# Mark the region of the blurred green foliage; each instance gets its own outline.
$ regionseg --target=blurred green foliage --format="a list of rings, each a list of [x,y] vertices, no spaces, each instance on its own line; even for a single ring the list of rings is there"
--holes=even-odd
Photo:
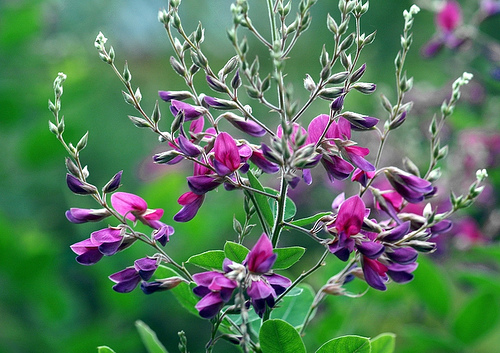
[[[89,268],[77,264],[68,246],[85,238],[96,228],[94,224],[74,225],[66,221],[63,213],[70,207],[92,207],[90,200],[72,195],[64,183],[64,151],[46,126],[51,116],[47,109],[47,100],[52,97],[52,81],[60,70],[68,75],[63,98],[63,113],[67,122],[66,137],[75,142],[89,129],[89,142],[82,159],[88,163],[92,182],[103,186],[118,170],[124,170],[122,191],[139,193],[151,206],[164,208],[166,222],[180,209],[176,198],[187,189],[184,177],[190,172],[187,165],[168,168],[153,166],[150,157],[158,144],[153,134],[134,128],[126,117],[133,112],[122,100],[120,83],[96,55],[93,42],[97,33],[102,30],[116,49],[118,62],[128,61],[135,85],[141,86],[144,106],[152,109],[158,90],[183,89],[180,79],[172,71],[168,62],[171,51],[161,25],[156,20],[157,10],[167,5],[165,1],[4,0],[0,4],[0,148],[3,152],[0,169],[0,353],[44,352],[86,353],[96,351],[97,346],[108,345],[118,352],[145,352],[133,322],[141,319],[150,326],[170,351],[177,351],[177,331],[185,330],[191,352],[201,351],[210,324],[185,313],[169,292],[146,296],[139,291],[124,295],[113,292],[107,276],[131,264],[137,258],[148,254],[148,249],[140,245]],[[453,248],[439,258],[421,258],[414,282],[404,286],[392,285],[385,294],[371,290],[361,298],[331,297],[321,307],[305,338],[312,348],[340,334],[356,334],[373,337],[384,331],[397,334],[397,352],[493,352],[500,344],[499,308],[500,298],[499,264],[500,248],[496,245],[461,251]],[[460,106],[451,122],[453,128],[469,128],[481,124],[490,129],[498,129],[498,105],[494,99],[500,85],[488,76],[490,62],[480,57],[473,61],[473,69],[467,67],[450,53],[443,53],[434,60],[424,61],[418,54],[418,48],[434,33],[433,14],[423,11],[414,22],[415,42],[407,66],[409,76],[436,91],[461,74],[461,70],[474,70],[488,92],[481,106]],[[210,194],[196,218],[187,224],[175,224],[176,231],[167,247],[169,253],[179,262],[208,249],[221,249],[225,241],[234,239],[232,217],[243,218],[241,194],[221,191]],[[361,61],[369,63],[365,78],[379,84],[379,91],[391,97],[393,82],[393,58],[398,49],[403,9],[409,8],[411,1],[373,1],[365,23],[365,32],[378,31],[375,43],[367,49]],[[221,66],[232,53],[224,31],[230,25],[229,0],[183,0],[184,22],[194,27],[199,19],[206,27],[206,47],[214,67]],[[299,90],[305,73],[319,71],[318,57],[323,43],[329,35],[325,28],[326,12],[337,13],[332,1],[319,1],[313,11],[313,25],[290,56],[301,65],[289,65],[289,76]],[[309,214],[328,208],[336,193],[324,198],[324,191],[313,189],[307,198],[297,201],[298,207],[309,207]],[[375,116],[382,113],[377,96],[352,95],[346,105]],[[419,128],[418,124],[409,122],[409,133],[392,136],[418,160],[421,140],[408,140]],[[317,290],[341,265],[331,260],[310,283]],[[290,233],[290,245],[312,246],[310,240],[297,239]],[[312,263],[322,250],[312,247],[305,253]],[[364,291],[363,283],[354,282],[352,292]],[[499,185],[499,172],[492,171],[494,187]],[[292,267],[288,274],[296,276],[300,270]],[[484,24],[486,30],[497,28],[489,22]],[[254,49],[264,58],[266,53],[254,45]],[[251,2],[252,10],[265,5]],[[424,108],[425,120],[433,114]],[[254,22],[265,27],[265,18]],[[218,349],[230,351],[231,347],[222,345]],[[325,107],[313,106],[319,114]],[[161,105],[166,117],[168,105]]]

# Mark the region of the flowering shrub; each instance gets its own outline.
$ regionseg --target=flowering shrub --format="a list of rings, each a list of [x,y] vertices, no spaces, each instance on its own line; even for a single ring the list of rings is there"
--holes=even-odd
[[[170,0],[168,8],[159,12],[158,19],[164,26],[175,53],[170,59],[171,66],[185,81],[188,90],[158,91],[161,102],[157,101],[149,115],[142,106],[140,89],[132,86],[131,73],[126,62],[123,71],[117,69],[115,49],[106,46],[107,38],[100,32],[94,44],[101,59],[110,66],[124,85],[123,98],[137,111],[137,116],[128,116],[135,126],[151,130],[164,146],[164,151],[154,155],[153,160],[159,164],[191,163],[194,171],[188,177],[186,190],[179,192],[179,210],[172,220],[186,223],[196,217],[206,197],[221,186],[228,191],[242,196],[245,216],[243,224],[235,218],[233,222],[234,234],[229,234],[223,249],[206,251],[179,262],[167,247],[175,228],[163,222],[163,209],[151,209],[140,196],[120,191],[122,171],[118,172],[101,189],[89,182],[89,171],[80,158],[88,139],[88,132],[74,145],[64,140],[65,120],[60,115],[65,74],[60,73],[54,82],[55,99],[48,104],[55,118],[48,126],[68,152],[66,183],[73,193],[92,197],[99,205],[99,209],[70,208],[65,215],[73,223],[96,222],[110,218],[112,224],[93,232],[90,237],[71,246],[78,262],[84,265],[94,265],[105,256],[113,256],[139,241],[152,247],[152,255],[136,260],[133,265],[109,276],[115,291],[126,294],[139,286],[145,294],[169,290],[189,312],[211,321],[212,331],[204,336],[208,353],[221,338],[235,344],[244,352],[306,352],[302,338],[318,307],[328,295],[358,296],[364,294],[349,292],[345,285],[354,280],[363,281],[374,290],[385,291],[389,282],[404,283],[411,282],[419,254],[433,252],[436,248],[433,238],[451,228],[450,215],[470,205],[482,193],[486,170],[479,170],[473,183],[465,195],[451,194],[449,210],[439,211],[431,202],[440,193],[435,184],[441,175],[439,164],[448,155],[448,145],[441,146],[440,133],[460,98],[461,89],[473,76],[466,72],[453,83],[451,97],[443,102],[440,112],[430,123],[430,159],[424,171],[406,157],[401,167],[381,164],[381,157],[391,132],[402,127],[411,114],[412,103],[405,100],[405,94],[412,89],[413,81],[403,69],[412,41],[412,24],[419,9],[416,5],[405,11],[401,47],[395,58],[396,99],[392,101],[382,94],[381,102],[388,115],[383,122],[347,106],[346,97],[355,94],[372,94],[377,85],[361,80],[370,66],[361,62],[363,49],[374,41],[375,33],[361,33],[362,18],[370,6],[358,0],[340,0],[325,22],[332,35],[320,54],[321,70],[305,75],[304,86],[310,97],[301,105],[288,86],[285,67],[292,49],[311,22],[310,11],[316,0],[300,0],[295,19],[290,20],[292,3],[267,1],[271,32],[268,39],[252,24],[247,0],[238,0],[232,5],[233,27],[228,30],[228,37],[236,52],[218,72],[203,51],[204,30],[201,24],[191,33],[185,33],[179,13],[180,0]],[[340,179],[353,184],[343,193],[329,195],[333,207],[318,213],[307,214],[308,210],[297,210],[291,191],[301,184],[323,183],[336,184]],[[393,336],[384,334],[372,339],[356,336],[335,337],[320,347],[316,352],[385,352],[383,346],[394,346]],[[299,246],[284,247],[281,243],[293,243],[297,234],[308,235],[323,252],[312,267],[303,266],[301,275],[292,280],[279,272],[299,265],[306,249]],[[444,32],[439,35],[440,45],[449,44],[461,16],[455,2],[450,2],[438,17],[437,23]],[[309,275],[320,270],[324,262],[345,261],[345,266],[312,295],[304,284]],[[268,50],[272,65],[271,73],[262,73],[257,58],[253,59],[246,38],[240,39],[239,34],[245,28]],[[286,308],[295,313],[291,321],[279,309],[296,297],[307,304],[308,309]],[[255,116],[247,98],[268,109],[268,116]],[[323,114],[311,116],[310,107],[317,100]],[[186,336],[180,332],[180,352],[188,352]],[[312,178],[320,163],[326,180]],[[371,151],[365,145],[372,138],[378,139],[378,147]],[[193,274],[186,263],[207,271]],[[140,231],[139,222],[152,229],[150,234]],[[205,84],[195,84],[195,75],[203,75]],[[170,112],[165,119],[161,107],[169,104]],[[155,340],[148,343],[163,351],[161,344]],[[140,329],[152,335],[146,326],[140,324]]]

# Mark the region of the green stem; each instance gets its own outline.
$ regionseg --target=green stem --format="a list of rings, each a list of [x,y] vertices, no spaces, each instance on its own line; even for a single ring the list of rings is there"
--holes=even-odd
[[[280,192],[278,197],[276,217],[273,227],[271,241],[274,249],[276,247],[279,240],[279,237],[284,224],[284,217],[288,187],[288,183],[285,178],[285,173],[286,172],[282,171]]]

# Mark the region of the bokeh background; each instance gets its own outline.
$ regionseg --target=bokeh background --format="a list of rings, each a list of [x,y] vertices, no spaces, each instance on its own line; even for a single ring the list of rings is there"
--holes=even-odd
[[[162,25],[157,22],[157,11],[167,5],[165,0],[138,1],[126,0],[1,0],[0,5],[0,279],[0,352],[12,353],[39,352],[94,353],[98,345],[108,345],[118,352],[145,352],[133,322],[140,319],[148,323],[171,353],[177,351],[177,331],[186,331],[190,352],[200,352],[208,337],[209,323],[184,312],[169,292],[146,296],[138,290],[126,295],[113,292],[107,276],[128,266],[137,258],[150,254],[141,244],[88,268],[77,264],[69,246],[85,238],[96,228],[96,224],[72,225],[63,215],[69,207],[95,207],[89,199],[73,195],[65,185],[64,149],[48,130],[48,98],[53,99],[52,82],[59,71],[68,75],[61,108],[66,120],[66,139],[75,143],[89,130],[89,143],[82,156],[90,171],[90,181],[102,186],[117,172],[123,169],[122,190],[142,195],[152,207],[165,209],[165,220],[177,229],[167,249],[178,262],[207,249],[221,249],[226,239],[234,239],[232,216],[242,219],[242,197],[237,192],[213,191],[193,222],[173,225],[172,217],[180,208],[176,200],[187,188],[185,180],[190,166],[156,167],[151,162],[151,155],[162,148],[153,133],[135,128],[126,117],[135,111],[122,100],[121,84],[107,65],[100,61],[92,42],[101,30],[116,50],[118,67],[127,60],[133,76],[133,85],[142,88],[144,108],[152,110],[158,90],[184,89],[181,80],[168,65],[172,53]],[[347,333],[373,337],[385,331],[397,334],[397,352],[495,352],[500,345],[499,305],[500,301],[500,265],[498,190],[500,175],[497,169],[500,160],[498,47],[500,18],[494,16],[481,23],[476,40],[455,51],[445,49],[432,59],[423,59],[419,49],[435,34],[434,13],[426,8],[415,18],[413,47],[406,68],[416,83],[411,95],[416,104],[403,129],[392,134],[385,160],[400,166],[404,153],[423,167],[427,162],[426,130],[430,120],[450,91],[451,82],[466,70],[476,77],[464,91],[463,98],[446,128],[442,143],[450,144],[450,157],[442,166],[444,176],[440,187],[446,196],[450,190],[465,194],[478,168],[488,168],[490,176],[485,193],[473,207],[457,216],[454,230],[438,239],[439,250],[431,256],[421,257],[415,280],[406,286],[391,285],[385,294],[371,290],[361,298],[330,297],[322,305],[305,338],[311,351],[328,339]],[[362,29],[367,33],[377,30],[377,39],[363,54],[361,61],[368,63],[365,79],[378,84],[378,92],[371,96],[355,95],[345,103],[348,109],[385,119],[378,97],[381,93],[394,98],[394,78],[393,59],[399,48],[403,10],[412,6],[409,0],[372,1]],[[200,20],[206,29],[205,51],[213,67],[220,68],[233,53],[224,33],[230,25],[230,0],[184,0],[181,9],[186,31],[194,30]],[[338,15],[333,1],[319,1],[312,10],[314,23],[291,53],[287,79],[295,84],[298,100],[306,98],[301,82],[306,73],[317,76],[321,46],[332,39],[325,27],[327,13]],[[318,185],[311,190],[298,190],[294,196],[304,215],[327,209],[343,185],[323,188],[321,178],[316,178]],[[309,283],[317,290],[340,266],[332,259]],[[304,262],[314,263],[315,254],[323,251],[294,233],[285,241],[309,247]],[[479,3],[462,0],[464,23],[470,20]],[[250,1],[255,24],[265,26],[265,17],[257,14],[264,1]],[[251,41],[251,49],[259,54],[264,71],[267,66],[265,51]],[[310,118],[327,108],[321,104],[313,106]],[[160,105],[169,125],[168,104]],[[287,275],[295,277],[302,269],[292,267]],[[219,351],[234,351],[230,346],[221,345]],[[362,282],[352,287],[353,291],[364,289]]]

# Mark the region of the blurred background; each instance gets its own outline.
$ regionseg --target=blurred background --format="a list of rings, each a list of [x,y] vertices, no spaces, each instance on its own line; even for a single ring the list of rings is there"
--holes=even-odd
[[[233,216],[243,220],[241,193],[220,191],[211,193],[196,218],[185,224],[174,224],[172,217],[180,208],[176,198],[187,190],[185,179],[191,169],[187,164],[165,167],[151,164],[151,155],[162,149],[153,133],[135,128],[126,117],[135,111],[122,100],[121,84],[109,67],[98,58],[93,42],[101,30],[115,49],[118,68],[128,61],[134,87],[141,87],[143,107],[152,111],[159,90],[183,90],[183,83],[170,67],[169,57],[173,54],[162,25],[157,22],[157,10],[167,6],[166,0],[137,1],[127,0],[1,0],[0,7],[0,148],[3,152],[0,165],[0,353],[46,352],[93,353],[99,345],[108,345],[118,352],[145,352],[133,322],[139,319],[148,323],[171,353],[177,351],[177,331],[186,331],[190,352],[200,352],[207,340],[209,323],[184,312],[169,292],[145,296],[139,289],[127,295],[114,292],[107,276],[132,264],[134,260],[151,253],[139,244],[118,255],[104,259],[90,268],[78,265],[69,246],[88,237],[98,226],[91,224],[76,225],[68,222],[63,213],[71,207],[96,208],[90,199],[72,194],[65,185],[64,149],[47,128],[52,116],[47,107],[48,98],[53,99],[52,83],[58,72],[67,74],[61,108],[66,122],[65,138],[75,143],[89,130],[89,142],[81,157],[88,166],[92,184],[103,185],[117,172],[123,169],[122,190],[143,196],[151,207],[165,209],[164,221],[177,229],[166,249],[178,262],[207,249],[221,249],[226,239],[234,239]],[[494,352],[500,345],[500,247],[498,243],[500,226],[499,195],[500,133],[499,129],[500,53],[498,48],[500,15],[477,21],[478,0],[465,1],[461,2],[464,28],[474,38],[455,48],[444,48],[429,59],[422,56],[420,51],[436,33],[433,6],[440,2],[423,2],[414,24],[414,43],[405,67],[416,83],[411,97],[416,103],[403,128],[391,135],[384,162],[400,166],[405,153],[423,169],[428,164],[427,126],[451,90],[451,83],[465,71],[473,73],[475,78],[464,90],[462,99],[444,131],[442,142],[450,145],[450,156],[441,166],[444,173],[440,187],[445,200],[451,189],[457,194],[466,193],[477,169],[486,167],[490,176],[485,192],[476,205],[456,216],[453,230],[439,238],[437,253],[420,257],[415,280],[407,285],[391,284],[384,294],[371,289],[363,298],[327,297],[304,339],[311,350],[330,338],[349,333],[373,337],[385,331],[397,334],[397,352]],[[363,32],[377,31],[376,41],[364,51],[359,63],[367,62],[366,81],[378,83],[377,92],[372,97],[354,93],[346,103],[346,109],[385,119],[379,96],[395,97],[393,60],[400,46],[399,39],[403,23],[402,12],[412,5],[411,1],[371,1],[369,13],[363,17]],[[221,68],[233,52],[226,38],[226,29],[231,25],[230,0],[184,0],[180,10],[186,32],[193,31],[200,20],[206,29],[204,49],[213,68]],[[331,49],[331,37],[325,26],[327,12],[338,19],[338,11],[331,1],[319,1],[312,10],[314,22],[293,51],[286,68],[299,102],[308,97],[301,83],[307,72],[316,78],[320,69],[318,58],[324,42]],[[327,209],[344,185],[330,186],[326,194],[320,177],[311,190],[298,189],[293,196],[303,215]],[[292,231],[285,243],[309,247],[304,261],[312,263],[321,249]],[[331,257],[329,263],[309,281],[316,291],[341,266]],[[265,1],[249,2],[255,24],[266,28],[265,16],[258,16],[259,6],[264,10]],[[260,56],[263,70],[270,66],[264,49],[250,40],[251,49]],[[313,105],[309,118],[324,112],[327,105]],[[160,102],[166,125],[171,123],[167,104]],[[298,264],[286,274],[293,278],[301,272]],[[374,144],[371,136],[364,134],[363,146]],[[367,286],[357,282],[350,290],[361,291]],[[232,351],[232,347],[221,345],[218,351]],[[217,209],[217,218],[210,211]]]

